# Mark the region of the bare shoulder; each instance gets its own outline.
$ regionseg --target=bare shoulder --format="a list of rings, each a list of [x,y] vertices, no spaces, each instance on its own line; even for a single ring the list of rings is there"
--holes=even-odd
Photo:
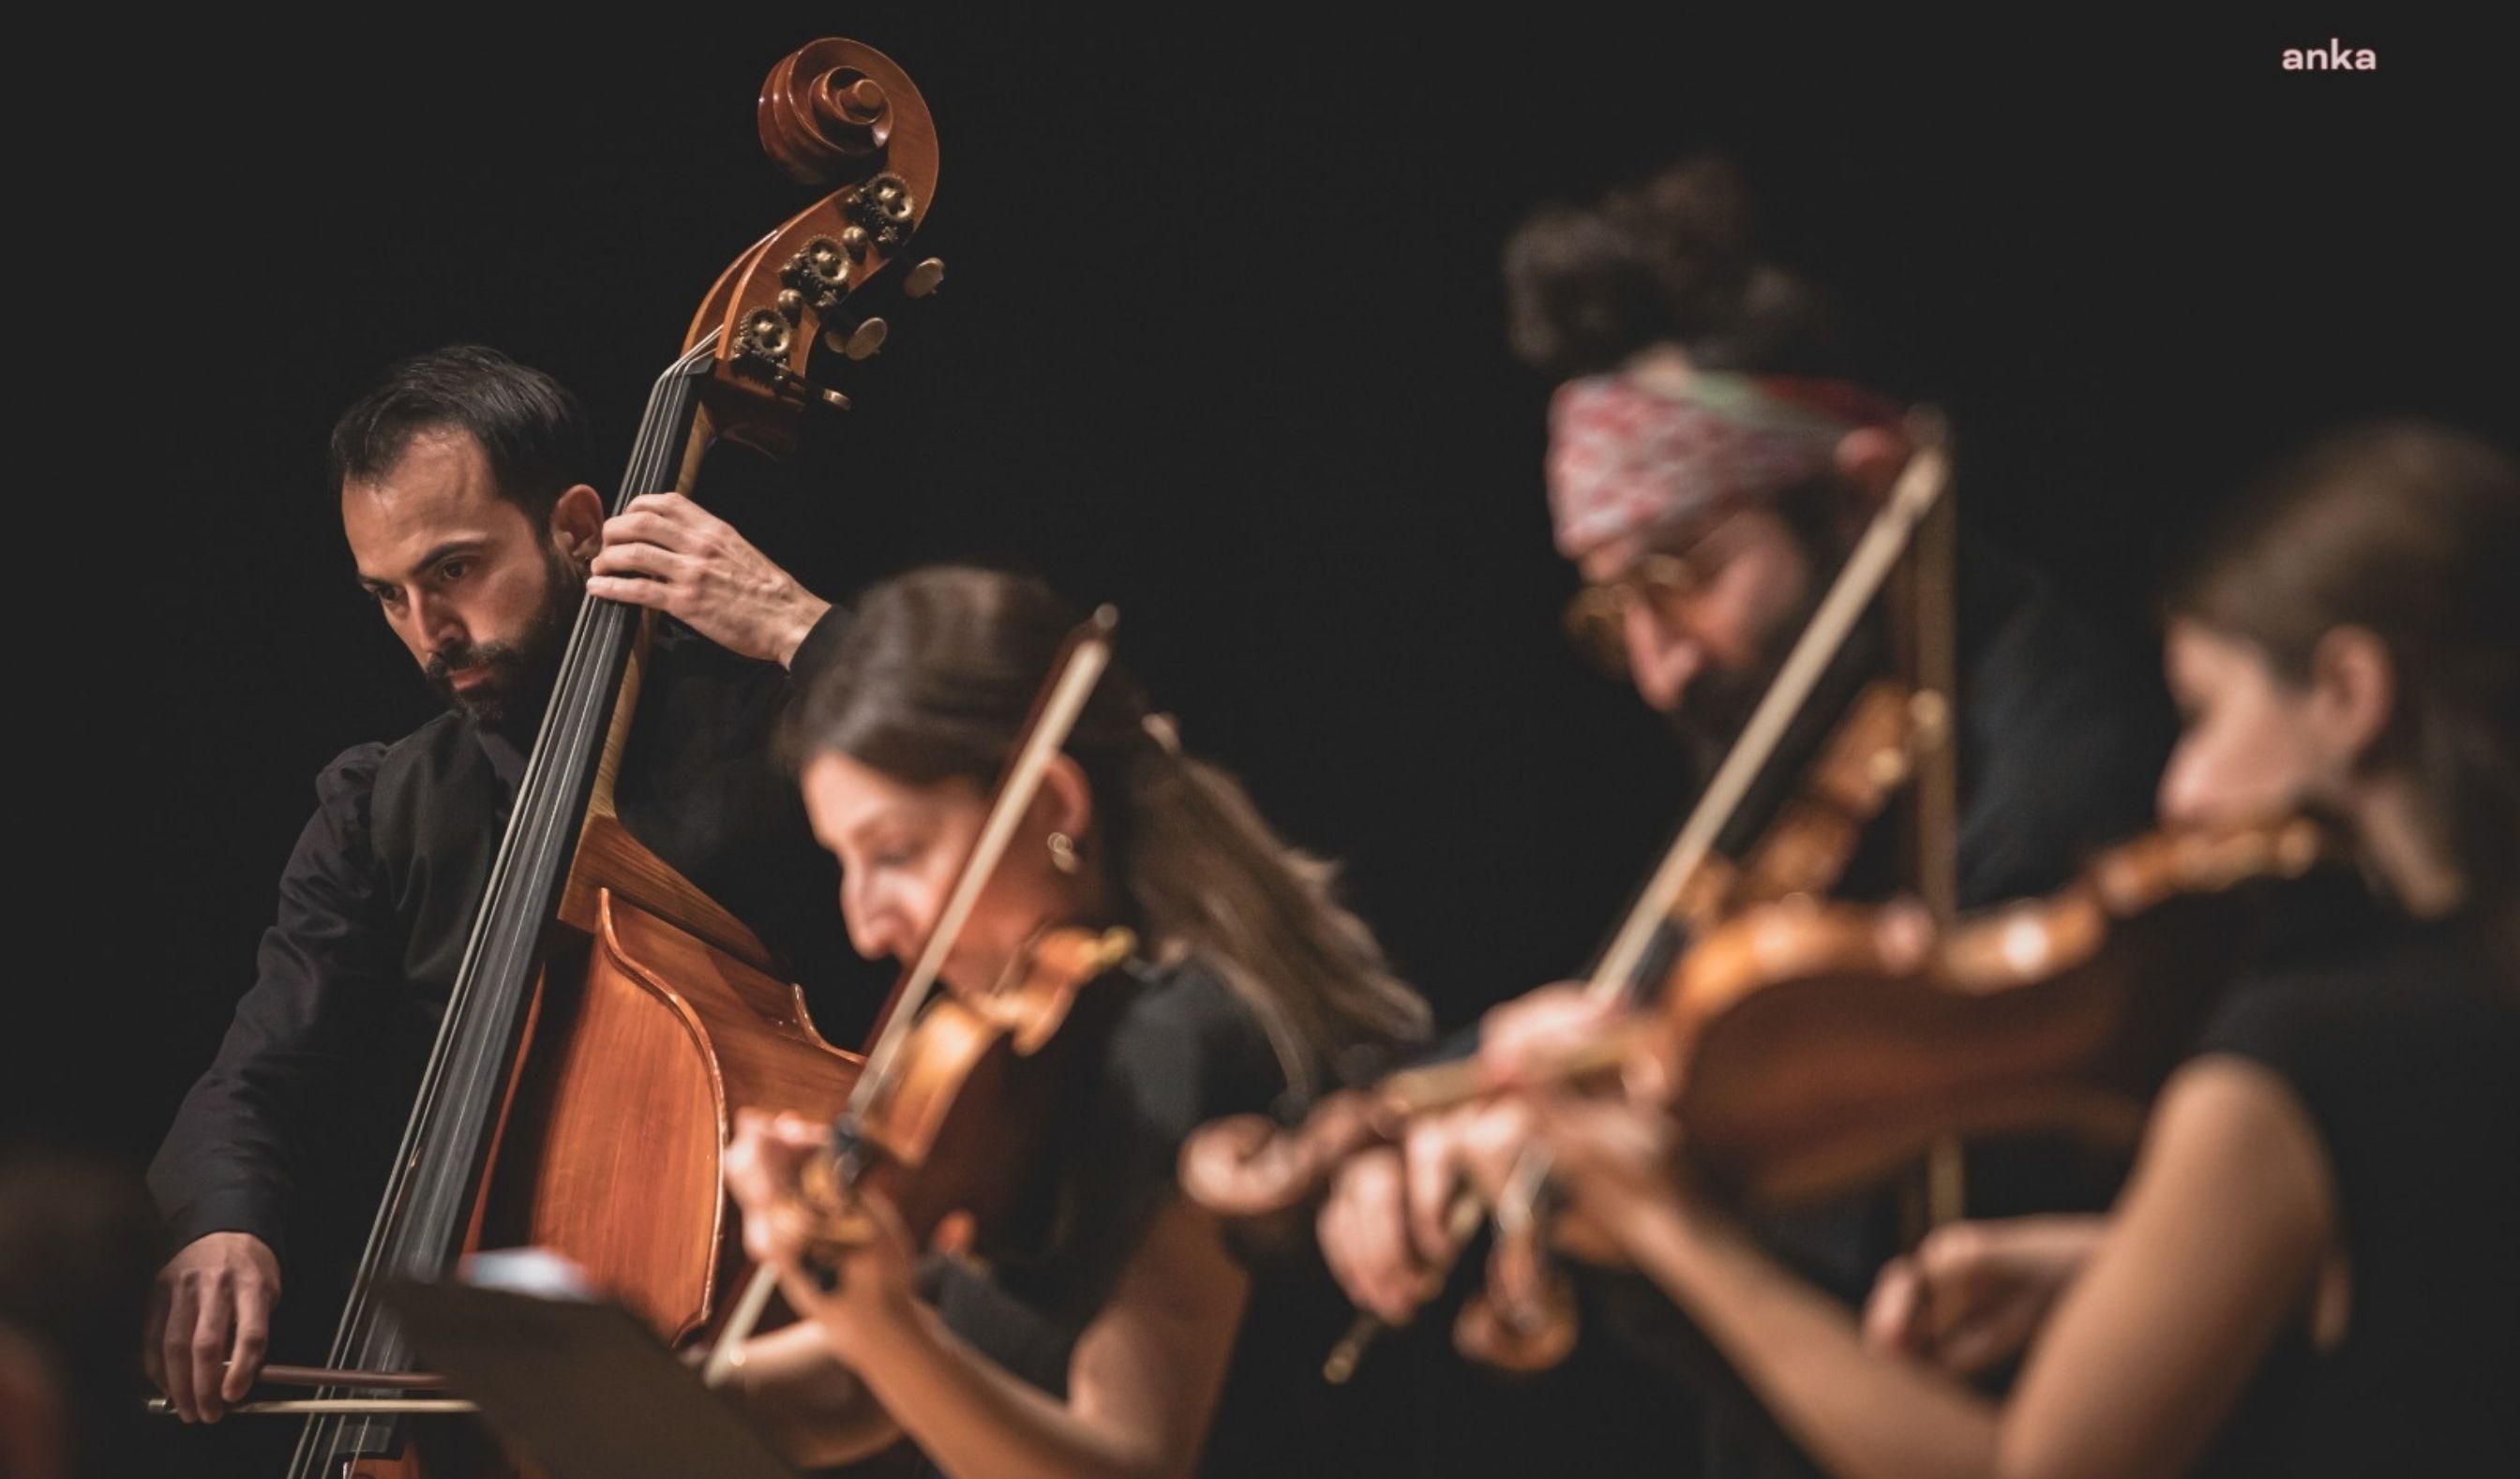
[[[2182,1065],[2159,1095],[2134,1173],[2095,1253],[2040,1334],[2006,1412],[2001,1441],[2007,1470],[2043,1474],[2182,1473],[2203,1453],[2286,1322],[2305,1311],[2318,1268],[2335,1239],[2334,1191],[2327,1157],[2307,1108],[2279,1073],[2236,1054],[2207,1054]]]

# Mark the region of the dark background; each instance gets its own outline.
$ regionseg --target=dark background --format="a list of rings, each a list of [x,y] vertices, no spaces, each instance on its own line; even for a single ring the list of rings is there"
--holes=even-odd
[[[2244,471],[2306,433],[2355,414],[2421,411],[2512,440],[2508,80],[2498,53],[2448,30],[2345,18],[2203,31],[2120,18],[2080,28],[1805,23],[1742,31],[1547,6],[1507,30],[1252,12],[1147,22],[944,7],[782,7],[616,34],[530,31],[502,17],[412,27],[131,33],[58,63],[59,155],[27,181],[38,416],[21,426],[16,724],[39,748],[19,770],[31,909],[19,1050],[40,1067],[22,1126],[138,1161],[224,1029],[320,765],[351,742],[402,733],[432,711],[426,689],[352,583],[320,456],[329,420],[390,359],[455,339],[494,342],[577,388],[619,458],[646,392],[721,266],[806,202],[753,141],[750,101],[768,65],[803,38],[838,30],[881,46],[912,72],[939,121],[943,177],[922,246],[952,265],[945,291],[902,312],[850,415],[823,420],[794,469],[716,468],[718,503],[825,595],[932,557],[1009,555],[1126,612],[1125,659],[1302,845],[1347,861],[1350,896],[1449,1021],[1581,964],[1684,798],[1671,747],[1627,692],[1590,676],[1557,636],[1572,577],[1550,549],[1539,472],[1547,384],[1506,354],[1495,260],[1503,235],[1539,201],[1584,197],[1701,144],[1729,146],[1749,174],[1770,252],[1836,290],[1885,385],[1954,413],[1969,519],[2056,568],[2089,599],[2139,618],[2162,552]],[[2277,54],[2335,36],[2379,52],[2376,74],[2284,74]]]

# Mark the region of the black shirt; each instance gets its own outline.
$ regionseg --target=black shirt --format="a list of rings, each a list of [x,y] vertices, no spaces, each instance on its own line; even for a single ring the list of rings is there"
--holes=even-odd
[[[1131,973],[1131,997],[1108,1029],[1107,1045],[1083,1071],[1084,1081],[1048,1146],[1046,1187],[1058,1205],[1036,1246],[980,1265],[935,1258],[923,1271],[928,1295],[950,1327],[1011,1373],[1051,1395],[1064,1396],[1074,1343],[1104,1307],[1158,1213],[1179,1194],[1176,1169],[1181,1143],[1197,1126],[1226,1115],[1287,1110],[1287,1076],[1256,1015],[1218,972],[1194,961]],[[1314,1372],[1330,1336],[1307,1322],[1300,1339],[1286,1336],[1286,1321],[1299,1312],[1329,1308],[1326,1289],[1302,1286],[1301,1277],[1264,1267],[1253,1270],[1254,1285],[1206,1451],[1205,1473],[1282,1473],[1294,1440],[1310,1435],[1288,1429],[1289,1372],[1319,1388]]]
[[[2334,1351],[2313,1354],[2296,1330],[2270,1358],[2212,1459],[2215,1472],[2297,1475],[2520,1473],[2520,969],[2468,923],[2368,919],[2358,940],[2253,973],[2234,987],[2201,1037],[2200,1053],[2240,1055],[2277,1074],[2307,1112],[2328,1160],[2352,1291],[2346,1335]]]
[[[364,743],[341,753],[316,779],[317,805],[281,876],[277,917],[260,941],[255,976],[212,1063],[184,1099],[148,1177],[177,1246],[215,1231],[247,1231],[281,1250],[295,1311],[316,1305],[364,1232],[449,993],[523,764],[515,746],[449,712],[394,743]],[[766,743],[789,684],[779,667],[736,658],[673,622],[659,621],[615,796],[619,816],[635,836],[752,927],[785,966],[825,995],[856,976],[836,909],[836,867],[812,840],[795,788],[771,766]],[[846,618],[834,608],[795,654],[799,672],[836,640]]]
[[[1960,560],[1958,621],[1958,901],[1965,910],[2050,891],[2071,879],[2091,854],[2152,824],[2154,788],[2176,730],[2165,692],[2150,657],[2065,600],[2044,576],[1991,549],[1971,545]],[[1632,1459],[1644,1455],[1721,1479],[1816,1472],[1692,1322],[1642,1275],[1578,1269],[1584,1329],[1608,1337],[1583,1339],[1570,1366],[1549,1378],[1546,1402],[1566,1407],[1577,1453]],[[1863,1299],[1879,1265],[1896,1249],[1903,1208],[1887,1191],[1756,1218],[1753,1229],[1766,1249],[1850,1305]],[[1970,1144],[1965,1175],[1970,1216],[2104,1206],[2117,1168],[2048,1142]],[[1898,876],[1898,828],[1876,825],[1864,836],[1839,893],[1851,898],[1881,897]],[[1486,1472],[1481,1454],[1462,1455],[1468,1467]]]

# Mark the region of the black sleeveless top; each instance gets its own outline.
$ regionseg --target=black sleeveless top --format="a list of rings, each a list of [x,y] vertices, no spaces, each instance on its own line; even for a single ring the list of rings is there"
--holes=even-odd
[[[2352,1289],[2349,1327],[2337,1350],[2313,1354],[2297,1329],[2271,1356],[2206,1466],[2211,1473],[2315,1475],[2520,1473],[2520,968],[2471,924],[2382,919],[2366,905],[2349,925],[2323,925],[2317,949],[2300,949],[2236,985],[2200,1039],[2200,1053],[2242,1056],[2277,1074],[2309,1113],[2330,1165]]]
[[[1215,1118],[1243,1112],[1294,1113],[1286,1074],[1257,1017],[1217,971],[1195,961],[1131,971],[1128,1000],[1070,1100],[1075,1108],[1054,1132],[1045,1192],[1058,1203],[1045,1225],[1058,1230],[1033,1250],[979,1265],[939,1258],[922,1268],[925,1292],[951,1328],[1010,1372],[1052,1396],[1064,1396],[1074,1344],[1105,1305],[1159,1211],[1176,1195],[1178,1150],[1191,1131]],[[1200,1470],[1207,1475],[1312,1471],[1302,1457],[1330,1432],[1319,1399],[1296,1386],[1327,1391],[1316,1372],[1347,1308],[1324,1274],[1262,1263],[1252,1266],[1253,1286]]]

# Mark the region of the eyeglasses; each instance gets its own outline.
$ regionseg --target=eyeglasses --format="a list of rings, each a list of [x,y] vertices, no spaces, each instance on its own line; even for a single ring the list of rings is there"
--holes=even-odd
[[[1680,620],[1683,605],[1708,588],[1740,546],[1742,522],[1735,516],[1666,546],[1647,550],[1611,580],[1586,584],[1569,603],[1562,616],[1567,635],[1577,650],[1610,676],[1626,678],[1629,670],[1625,629],[1628,612],[1642,603],[1665,622]]]

